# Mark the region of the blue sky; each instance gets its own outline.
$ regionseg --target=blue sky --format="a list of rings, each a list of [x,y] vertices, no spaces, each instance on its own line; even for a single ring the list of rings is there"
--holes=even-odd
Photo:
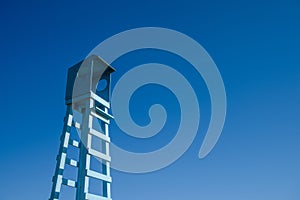
[[[91,1],[17,1],[1,2],[0,10],[1,30],[0,34],[1,68],[1,132],[0,199],[7,200],[29,199],[33,200],[48,199],[49,195],[65,110],[64,99],[67,69],[87,55],[98,43],[115,34],[128,29],[149,26],[165,27],[182,32],[193,38],[207,50],[217,65],[222,76],[226,88],[228,105],[226,122],[221,138],[212,152],[204,160],[199,160],[197,155],[207,127],[210,115],[208,94],[202,79],[189,70],[185,74],[198,91],[198,96],[201,107],[201,122],[198,134],[193,144],[183,156],[171,166],[156,172],[140,175],[136,175],[113,171],[112,195],[114,200],[190,199],[221,200],[225,199],[236,200],[298,200],[300,196],[300,129],[299,125],[300,101],[300,63],[299,59],[300,33],[300,3],[294,0],[282,1],[168,1]],[[118,60],[113,64],[117,71],[114,76],[115,80],[136,63],[141,64],[150,60],[160,61],[167,64],[174,64],[184,62],[162,52],[150,52],[149,56],[142,57],[143,52],[136,52]],[[141,108],[132,107],[133,117],[139,124],[147,123],[148,118],[137,112],[146,108],[142,102],[156,102],[161,100],[153,95],[153,100],[148,98],[147,94],[165,88],[149,87],[136,93],[133,99]],[[173,136],[166,131],[148,141],[143,141],[134,150],[143,152],[156,147],[157,141],[167,142]],[[113,122],[111,129],[113,140],[130,149],[135,141],[131,138],[121,134]],[[162,100],[162,104],[169,102],[168,98],[173,99],[169,107],[173,112],[167,130],[171,130],[177,127],[176,109],[178,105],[171,94],[165,91],[166,100]]]

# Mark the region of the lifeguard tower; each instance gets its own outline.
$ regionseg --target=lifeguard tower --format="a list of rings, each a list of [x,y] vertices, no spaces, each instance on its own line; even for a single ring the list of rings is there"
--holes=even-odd
[[[70,68],[69,67],[68,74],[65,101],[67,107],[66,112],[57,161],[50,198],[50,200],[59,200],[62,187],[73,187],[76,191],[75,200],[111,200],[111,185],[112,179],[110,173],[110,166],[111,158],[109,152],[110,137],[109,136],[109,125],[110,121],[113,117],[109,114],[110,104],[110,87],[111,73],[115,70],[100,57],[92,55]],[[65,177],[66,165],[76,169],[77,173],[77,180],[71,180]],[[91,184],[90,178],[101,182],[101,186],[96,194],[89,191]],[[78,157],[75,159],[69,156],[69,152],[70,145],[78,149]],[[91,160],[96,158],[99,160],[97,168],[92,169]],[[71,130],[73,129],[79,136],[76,141],[76,136]]]

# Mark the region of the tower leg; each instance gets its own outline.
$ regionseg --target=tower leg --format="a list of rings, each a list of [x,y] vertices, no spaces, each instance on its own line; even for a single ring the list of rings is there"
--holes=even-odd
[[[49,200],[55,200],[59,199],[59,196],[63,180],[63,172],[65,167],[66,159],[66,155],[69,141],[70,137],[70,130],[72,123],[72,110],[71,105],[67,107],[66,115],[64,121],[64,126],[63,131],[61,136],[61,140],[60,144],[59,151],[57,158],[55,173],[52,180],[53,181],[51,193],[50,198]]]
[[[94,103],[95,102],[90,99],[86,102],[86,104],[82,110],[83,117],[82,122],[82,126],[80,138],[83,145],[80,146],[78,172],[77,183],[76,200],[85,200],[89,189],[89,178],[87,175],[87,169],[88,169],[90,165],[90,161],[89,157],[87,160],[88,155],[89,156],[88,152],[88,148],[90,148],[91,144],[90,138],[89,138],[88,134],[92,125],[92,118],[90,115],[90,111],[92,107],[93,109]]]

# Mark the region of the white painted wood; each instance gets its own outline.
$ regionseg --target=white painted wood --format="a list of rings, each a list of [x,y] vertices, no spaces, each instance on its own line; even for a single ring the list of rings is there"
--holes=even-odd
[[[64,169],[65,165],[66,157],[66,153],[62,153],[61,156],[59,168],[62,169]]]
[[[103,110],[97,107],[96,108],[96,112],[100,114],[101,115],[102,115],[108,119],[112,119],[115,118],[106,111],[103,111]]]
[[[111,198],[104,197],[89,193],[88,192],[85,196],[85,199],[88,200],[111,200]]]
[[[111,181],[112,183],[112,179],[111,177],[95,171],[91,170],[87,170],[87,175],[94,178],[105,181],[110,183]]]
[[[93,92],[91,91],[90,95],[92,99],[93,99],[103,105],[108,108],[110,108],[110,103],[105,100],[97,95]]]
[[[110,137],[106,135],[104,134],[106,133],[102,133],[92,128],[90,130],[90,134],[91,134],[109,143],[110,141]]]
[[[70,180],[63,178],[62,180],[62,184],[63,184],[70,187],[76,187],[76,181]]]
[[[111,157],[109,155],[105,154],[102,153],[96,150],[90,148],[89,150],[88,148],[88,153],[92,155],[97,157],[98,158],[102,159],[106,161],[111,162]]]
[[[95,117],[108,124],[110,124],[110,120],[105,118],[93,111],[91,111],[91,115]]]
[[[66,164],[70,165],[71,166],[78,167],[78,162],[77,161],[73,159],[67,158],[66,160]]]
[[[58,175],[56,185],[55,192],[58,192],[59,193],[61,189],[62,181],[62,175]]]
[[[69,144],[75,147],[79,148],[80,144],[78,141],[71,139],[69,139]]]

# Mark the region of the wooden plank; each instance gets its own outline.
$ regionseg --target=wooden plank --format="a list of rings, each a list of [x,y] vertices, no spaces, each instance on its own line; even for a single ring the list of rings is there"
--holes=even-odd
[[[97,95],[95,93],[91,92],[91,98],[103,105],[108,108],[110,108],[110,103],[105,100]]]
[[[90,134],[91,134],[107,142],[110,142],[110,137],[106,136],[105,134],[98,131],[92,128],[90,128]]]
[[[78,161],[74,160],[75,159],[66,158],[66,164],[70,165],[71,166],[78,167]]]
[[[63,184],[70,187],[74,187],[75,188],[77,184],[75,181],[71,180],[70,180],[63,178],[62,180],[62,184]]]
[[[113,119],[114,117],[107,112],[106,112],[101,109],[97,107],[96,108],[96,112],[100,114],[100,115],[104,115],[104,117],[106,117],[108,119]]]
[[[110,124],[110,120],[106,118],[105,118],[102,116],[93,111],[91,111],[91,114],[92,116],[97,118],[108,124]]]
[[[92,200],[111,200],[113,199],[109,198],[97,195],[89,193],[86,193],[85,198],[85,199]]]
[[[100,173],[89,169],[88,171],[87,169],[87,175],[94,178],[105,181],[106,182],[112,183],[110,182],[112,182],[112,178],[111,177]]]
[[[78,129],[81,129],[81,127],[80,123],[76,122],[73,120],[72,125],[74,127]]]
[[[69,139],[69,144],[75,147],[79,148],[80,144],[78,141],[71,139]]]
[[[89,148],[88,150],[89,154],[90,154],[97,157],[98,158],[102,159],[106,161],[111,162],[111,157],[108,155],[102,153],[93,149]]]

